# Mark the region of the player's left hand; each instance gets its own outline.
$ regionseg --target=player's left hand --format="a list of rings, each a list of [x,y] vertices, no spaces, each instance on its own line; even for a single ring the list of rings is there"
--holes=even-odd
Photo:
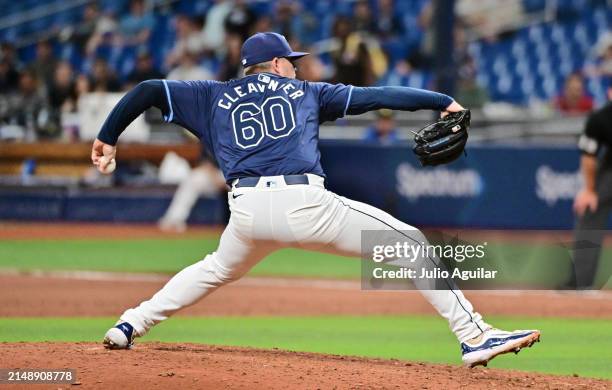
[[[103,142],[98,139],[96,139],[93,144],[91,156],[92,161],[93,165],[97,167],[100,172],[105,173],[107,167],[115,157],[116,153],[116,147],[112,145],[107,144]],[[101,159],[104,155],[105,159]]]
[[[432,166],[449,163],[455,160],[463,153],[468,137],[468,129],[470,125],[470,119],[471,115],[469,110],[459,110],[461,111],[449,113],[444,117],[414,133],[415,144],[413,151],[417,156],[423,166]],[[456,107],[451,105],[448,109],[453,109]]]
[[[465,108],[455,101],[453,101],[445,110],[441,112],[441,116],[439,117],[443,118],[449,114],[454,112],[458,112],[464,110]]]

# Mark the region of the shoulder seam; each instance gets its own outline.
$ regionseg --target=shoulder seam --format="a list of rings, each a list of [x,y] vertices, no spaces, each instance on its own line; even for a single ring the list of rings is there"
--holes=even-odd
[[[351,85],[349,89],[349,91],[346,103],[345,108],[343,112],[343,116],[346,116],[350,103],[353,90],[354,86]]]
[[[167,116],[164,115],[164,120],[167,122],[172,122],[173,118],[173,110],[172,106],[171,97],[168,85],[166,80],[162,80],[162,81],[164,85],[166,95],[169,109],[169,115]]]

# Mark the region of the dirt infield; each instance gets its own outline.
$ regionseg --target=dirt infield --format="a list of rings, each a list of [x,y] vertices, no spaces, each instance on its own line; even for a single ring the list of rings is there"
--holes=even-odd
[[[201,302],[183,311],[179,315],[336,315],[435,314],[433,309],[417,291],[361,291],[358,282],[326,280],[322,281],[312,280],[265,278],[244,278],[235,283],[225,286]],[[76,279],[81,274],[69,274],[65,276],[0,275],[0,316],[117,316],[127,308],[136,305],[156,292],[169,277],[154,276],[130,279],[117,274],[117,279],[94,280],[112,278],[112,274],[92,273],[82,275],[85,279]],[[577,293],[573,292],[557,292],[472,291],[465,293],[478,310],[489,315],[574,317],[587,318],[612,318],[612,292]]]
[[[370,389],[482,389],[519,388],[542,389],[604,389],[612,387],[612,382],[586,378],[546,375],[506,370],[477,368],[471,369],[457,366],[428,364],[393,360],[374,359],[272,350],[265,350],[185,344],[142,343],[130,351],[108,351],[94,343],[15,343],[1,344],[0,367],[26,367],[71,368],[76,370],[77,382],[72,385],[54,385],[53,388],[121,389],[158,389],[163,388],[186,389]],[[28,388],[25,386],[11,385],[11,389]]]
[[[141,239],[158,239],[195,238],[201,237],[219,236],[224,227],[212,227],[204,226],[190,227],[186,232],[180,233],[163,232],[154,225],[148,224],[123,224],[101,223],[24,223],[0,222],[0,240],[42,239]]]

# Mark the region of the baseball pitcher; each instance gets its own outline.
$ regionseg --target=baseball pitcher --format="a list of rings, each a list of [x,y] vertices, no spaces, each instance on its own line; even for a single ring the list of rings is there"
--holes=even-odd
[[[135,337],[142,336],[153,326],[179,310],[197,302],[220,287],[241,277],[272,251],[290,246],[332,250],[355,256],[361,256],[361,231],[372,230],[400,232],[415,243],[426,240],[419,230],[374,207],[339,196],[325,189],[318,145],[319,125],[324,122],[381,108],[415,111],[421,109],[439,110],[450,117],[462,113],[461,120],[469,119],[469,112],[447,95],[424,90],[401,87],[359,87],[296,80],[294,62],[309,53],[294,52],[282,35],[268,32],[255,34],[243,43],[241,58],[245,76],[228,82],[152,80],[143,82],[127,93],[110,114],[93,145],[92,161],[101,171],[115,156],[115,145],[121,132],[139,115],[150,107],[160,108],[166,121],[180,125],[197,136],[217,161],[231,190],[228,195],[231,216],[216,251],[178,273],[150,299],[124,312],[115,326],[105,334],[104,343],[108,348],[125,349],[131,346]],[[461,344],[463,362],[470,366],[483,365],[499,354],[518,351],[540,339],[538,330],[502,331],[488,325],[459,290],[452,288],[438,290],[426,289],[420,292],[447,321]],[[430,145],[421,143],[417,152],[423,163],[435,165],[435,157],[441,154],[443,163],[450,159],[440,147],[444,142],[439,140]],[[451,134],[453,155],[461,152],[466,138],[454,139]],[[453,125],[451,130],[456,133],[460,126]],[[424,259],[436,263],[438,259]]]

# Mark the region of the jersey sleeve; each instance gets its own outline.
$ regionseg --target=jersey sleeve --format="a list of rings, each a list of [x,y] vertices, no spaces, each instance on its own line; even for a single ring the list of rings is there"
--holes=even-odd
[[[605,129],[606,123],[602,121],[602,117],[597,111],[588,117],[583,134],[580,137],[578,143],[579,148],[583,154],[593,155],[597,155],[601,147],[602,141],[602,133]]]
[[[213,86],[218,82],[206,80],[191,81],[163,80],[164,89],[168,105],[168,110],[164,113],[164,121],[174,123],[183,127],[191,132],[199,138],[203,136],[205,120],[210,112],[210,104]]]
[[[319,122],[333,121],[346,115],[353,87],[342,84],[333,84],[318,82],[310,83],[310,84],[318,98],[319,106]]]

